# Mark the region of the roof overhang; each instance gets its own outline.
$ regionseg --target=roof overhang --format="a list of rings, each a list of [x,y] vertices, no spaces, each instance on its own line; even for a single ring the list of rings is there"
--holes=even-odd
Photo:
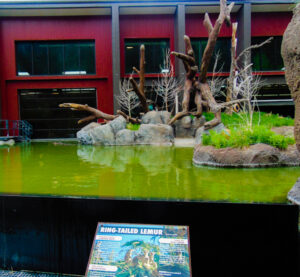
[[[275,3],[277,4],[252,4],[251,7],[252,12],[292,12],[296,4],[295,3],[283,4],[279,4]]]
[[[176,6],[143,6],[145,7],[137,6],[129,6],[125,7],[120,7],[120,14],[123,15],[128,15],[151,14],[175,14],[176,10]]]
[[[195,14],[195,13],[199,14],[208,12],[209,13],[219,13],[220,9],[220,6],[218,5],[201,5],[197,4],[199,5],[187,5],[186,8],[186,13],[189,14]],[[232,13],[234,13],[238,12],[241,7],[242,6],[237,4],[233,6]]]
[[[45,8],[41,9],[37,8],[33,9],[24,9],[20,8],[14,9],[1,9],[0,7],[0,16],[3,17],[24,16],[22,17],[35,16],[92,16],[107,15],[111,15],[111,8],[107,7],[104,8]]]

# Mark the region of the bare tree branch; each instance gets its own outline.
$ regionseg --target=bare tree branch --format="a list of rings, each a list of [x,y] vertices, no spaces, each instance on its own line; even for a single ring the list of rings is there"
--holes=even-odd
[[[128,79],[124,79],[122,83],[121,81],[119,84],[119,91],[120,91],[119,95],[116,96],[116,99],[122,109],[128,112],[129,117],[131,117],[131,114],[132,110],[136,108],[140,103],[139,99],[137,95],[133,90],[134,89],[130,89],[130,83]]]
[[[271,37],[269,38],[260,44],[252,45],[245,49],[240,53],[236,59],[236,62],[239,61],[240,58],[245,55],[246,52],[248,52],[253,49],[259,48],[266,44],[270,43],[273,39],[273,37]]]
[[[180,93],[182,89],[180,83],[175,77],[174,67],[171,62],[170,57],[170,50],[168,49],[165,54],[164,64],[162,70],[162,77],[158,77],[158,80],[153,83],[154,90],[157,95],[160,96],[163,102],[163,105],[166,111],[168,111],[170,106],[174,103],[176,96]]]
[[[97,109],[91,107],[87,105],[78,104],[74,103],[64,103],[59,105],[59,107],[65,108],[69,108],[73,110],[84,111],[91,113],[91,115],[78,121],[78,124],[85,122],[91,121],[95,119],[102,119],[110,121],[118,117],[117,115],[113,115],[107,114]]]
[[[140,69],[138,70],[137,68],[133,67],[133,70],[138,73],[140,81],[138,85],[132,76],[131,78],[130,76],[129,80],[135,93],[136,93],[141,103],[143,110],[145,113],[149,111],[147,101],[144,90],[145,78],[145,46],[143,45],[141,45],[140,50]]]

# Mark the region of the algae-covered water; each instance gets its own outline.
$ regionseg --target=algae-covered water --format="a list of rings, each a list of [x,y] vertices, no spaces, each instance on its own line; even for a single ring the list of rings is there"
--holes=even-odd
[[[184,147],[140,146],[133,147],[127,146],[106,147],[98,146],[84,146],[73,143],[64,144],[49,142],[31,142],[33,143],[0,148],[0,194],[35,195],[60,196],[74,196],[125,199],[138,199],[187,200],[245,202],[285,203],[287,193],[300,175],[300,168],[234,169],[226,169],[203,167],[196,167],[192,164],[193,148]]]

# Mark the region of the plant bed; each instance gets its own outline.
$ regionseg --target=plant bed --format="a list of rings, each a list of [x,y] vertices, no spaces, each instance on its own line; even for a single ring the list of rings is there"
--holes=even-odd
[[[265,144],[259,143],[246,148],[234,148],[230,147],[224,148],[216,148],[212,146],[208,146],[198,145],[195,147],[193,159],[194,164],[201,166],[227,167],[238,168],[236,167],[246,168],[269,167],[294,166],[300,166],[300,156],[297,150],[295,145],[288,146],[286,150],[281,150],[275,147]]]
[[[243,126],[241,117],[235,114],[231,116],[222,113],[222,119],[226,128],[217,128],[208,132],[197,133],[201,138],[197,137],[193,160],[194,164],[199,165],[204,165],[220,167],[266,167],[289,166],[300,166],[300,156],[296,148],[293,136],[293,119],[281,117],[277,115],[262,113],[254,113],[253,118],[254,125],[251,128]],[[206,116],[209,117],[208,113]]]

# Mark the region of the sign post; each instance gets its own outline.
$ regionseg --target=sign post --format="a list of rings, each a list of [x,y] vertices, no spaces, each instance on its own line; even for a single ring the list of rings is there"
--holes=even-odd
[[[166,276],[171,277],[191,277],[191,272],[189,236],[189,230],[187,226],[153,225],[130,224],[98,223],[96,232],[85,276],[90,277],[162,277]]]

